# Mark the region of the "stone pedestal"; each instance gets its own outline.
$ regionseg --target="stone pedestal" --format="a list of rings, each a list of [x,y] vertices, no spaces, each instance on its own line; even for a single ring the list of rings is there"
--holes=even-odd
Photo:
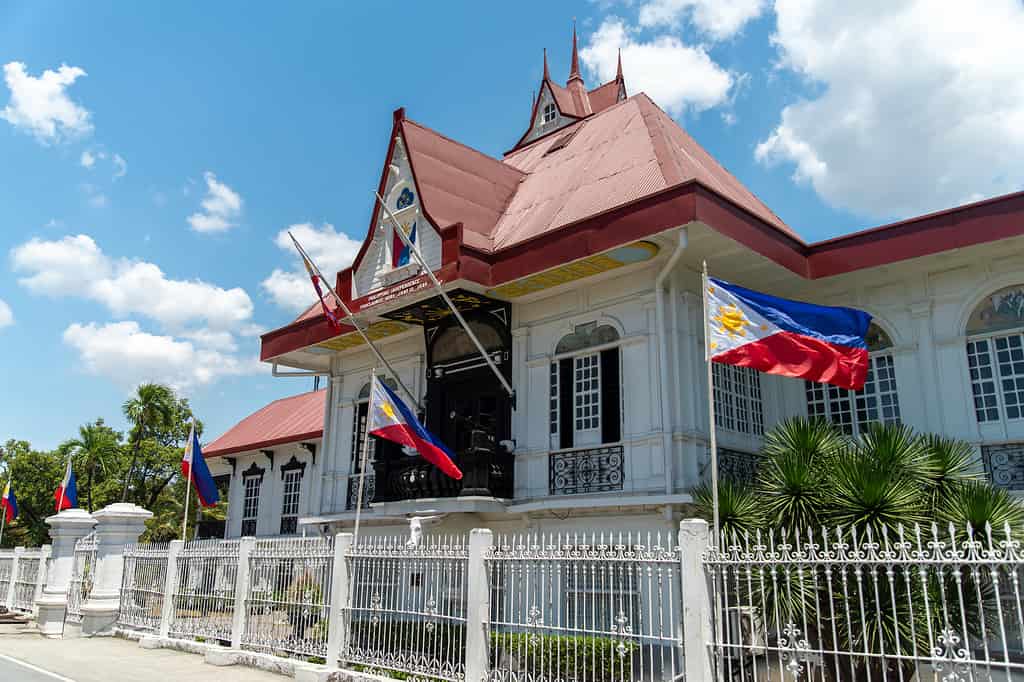
[[[67,603],[67,594],[73,568],[75,543],[91,531],[97,522],[89,513],[81,509],[75,508],[65,510],[46,519],[52,541],[51,560],[47,576],[47,582],[36,603],[38,608],[37,623],[41,633],[49,637],[61,637]]]
[[[112,636],[118,617],[124,565],[124,545],[137,542],[144,530],[146,521],[153,516],[152,512],[130,503],[115,503],[95,512],[97,549],[95,570],[90,596],[82,607],[82,636]]]

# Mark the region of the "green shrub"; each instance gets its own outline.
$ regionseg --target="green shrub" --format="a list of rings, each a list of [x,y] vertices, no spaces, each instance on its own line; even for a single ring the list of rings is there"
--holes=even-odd
[[[497,659],[491,662],[493,667],[510,667],[515,670],[538,674],[543,673],[546,678],[568,680],[586,680],[594,682],[612,682],[616,680],[632,679],[633,655],[640,647],[633,642],[603,637],[521,633],[491,633],[491,652],[497,652]]]

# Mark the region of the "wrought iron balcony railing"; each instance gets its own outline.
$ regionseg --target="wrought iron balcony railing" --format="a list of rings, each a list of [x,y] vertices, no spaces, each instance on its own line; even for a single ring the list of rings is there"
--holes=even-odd
[[[566,495],[588,493],[618,491],[623,489],[624,478],[623,445],[607,445],[598,447],[552,452],[549,456],[549,494],[554,495]]]

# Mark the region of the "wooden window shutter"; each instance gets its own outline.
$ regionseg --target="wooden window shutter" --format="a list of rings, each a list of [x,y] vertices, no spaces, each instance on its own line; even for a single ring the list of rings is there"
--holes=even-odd
[[[619,364],[620,352],[617,347],[600,352],[601,390],[601,419],[602,443],[611,443],[621,440],[621,397]]]

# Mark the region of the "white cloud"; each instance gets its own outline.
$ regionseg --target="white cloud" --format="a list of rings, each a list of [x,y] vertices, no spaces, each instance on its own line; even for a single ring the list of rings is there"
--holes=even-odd
[[[14,322],[14,318],[13,313],[9,305],[4,300],[0,299],[0,328],[12,325]]]
[[[25,63],[11,62],[4,65],[4,79],[11,94],[9,103],[0,113],[0,117],[19,129],[34,135],[38,141],[44,144],[84,135],[91,131],[90,112],[69,98],[66,89],[86,73],[82,68],[62,65],[55,71],[47,69],[38,78],[27,74]]]
[[[124,321],[101,325],[73,323],[63,333],[63,342],[78,351],[82,365],[87,372],[106,377],[125,387],[131,387],[146,381],[166,383],[180,390],[199,385],[205,385],[225,376],[262,373],[266,370],[255,358],[244,359],[210,348],[198,348],[191,342],[144,332],[135,321]]]
[[[262,286],[276,304],[286,309],[296,311],[302,310],[315,301],[315,292],[299,256],[288,235],[290,230],[332,285],[335,273],[351,264],[361,246],[361,242],[335,230],[332,224],[325,223],[318,228],[309,222],[290,226],[276,235],[275,244],[292,257],[294,267],[290,270],[276,269],[262,282]]]
[[[701,32],[715,40],[722,40],[730,38],[740,31],[747,22],[761,15],[766,5],[766,0],[651,0],[640,7],[639,18],[640,25],[646,27],[657,27],[661,26],[678,27],[684,17],[688,17]]]
[[[587,68],[602,81],[612,80],[616,72],[618,52],[621,48],[623,62],[628,65],[628,85],[631,92],[644,92],[673,116],[678,116],[689,110],[698,112],[726,102],[734,82],[734,76],[713,61],[702,46],[687,46],[678,37],[671,35],[660,35],[647,42],[635,39],[635,31],[619,18],[609,16],[590,37],[589,43],[580,51],[580,56]]]
[[[94,166],[97,159],[96,155],[87,150],[81,153],[80,164],[84,167],[91,170]]]
[[[814,82],[821,94],[784,107],[777,127],[757,146],[756,157],[765,164],[793,163],[795,180],[808,183],[829,204],[877,218],[917,214],[1020,188],[1024,180],[1024,81],[1021,77],[1020,43],[1024,32],[1024,6],[1017,0],[994,0],[984,3],[937,3],[926,0],[905,0],[889,3],[852,3],[841,0],[776,0],[777,30],[773,38],[781,57],[781,65]]]
[[[240,196],[227,185],[218,181],[214,173],[208,171],[203,175],[207,186],[207,194],[201,202],[202,211],[195,213],[188,217],[188,221],[194,231],[203,233],[225,231],[236,225],[236,219],[240,216],[243,202]]]
[[[224,289],[200,280],[170,280],[156,264],[126,259],[113,259],[105,255],[89,235],[76,235],[53,241],[34,239],[13,249],[10,253],[14,271],[26,273],[18,282],[32,292],[55,297],[74,296],[102,303],[113,313],[120,316],[136,314],[156,320],[170,330],[180,330],[191,324],[199,323],[217,331],[236,329],[249,323],[254,308],[246,292],[240,288]]]
[[[115,168],[114,173],[114,178],[120,178],[127,174],[127,163],[123,157],[115,153],[112,157],[112,162]]]

